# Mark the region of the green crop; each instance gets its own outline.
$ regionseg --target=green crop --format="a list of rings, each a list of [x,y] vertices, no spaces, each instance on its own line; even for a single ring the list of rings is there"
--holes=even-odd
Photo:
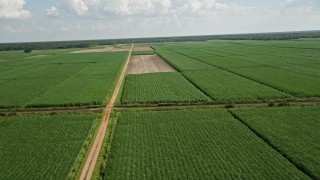
[[[0,107],[24,107],[28,104],[28,107],[61,106],[88,105],[93,104],[97,104],[101,105],[105,101],[106,97],[111,90],[117,79],[119,73],[127,56],[127,52],[103,53],[89,53],[75,54],[56,51],[50,52],[48,56],[28,59],[14,59],[8,63],[6,61],[0,64],[8,69],[0,73],[1,77],[0,84]]]
[[[232,73],[218,69],[213,69],[215,70],[187,71],[182,73],[183,75],[199,87],[205,92],[210,95],[212,99],[218,102],[238,102],[260,100],[265,100],[287,98],[292,96],[272,88],[250,80]]]
[[[156,53],[152,50],[146,50],[144,51],[134,51],[133,50],[132,55],[152,55]]]
[[[180,71],[195,70],[208,69],[212,68],[206,64],[193,59],[182,55],[172,51],[168,50],[156,50],[157,54],[165,60],[176,69]]]
[[[320,179],[320,143],[319,139],[320,135],[320,125],[319,121],[320,113],[320,106],[315,106],[313,107],[292,107],[270,108],[261,108],[239,109],[233,111],[240,119],[262,136],[281,152],[302,169],[316,179]]]
[[[311,97],[320,96],[320,77],[316,77],[308,75],[302,74],[280,69],[268,67],[250,67],[246,68],[234,68],[228,69],[232,72],[236,73],[254,80],[268,85],[276,88],[293,95],[299,97]]]
[[[0,179],[66,179],[83,145],[96,118],[96,115],[92,113],[87,113],[83,114],[69,114],[46,116],[41,115],[25,116],[0,117]]]
[[[153,104],[162,103],[178,103],[201,102],[210,100],[205,95],[183,77],[180,73],[176,72],[171,72],[169,73],[155,73],[147,74],[131,75],[127,75],[122,96],[121,102],[125,104],[146,103],[155,103]]]
[[[176,111],[163,111],[123,112],[119,117],[116,125],[111,148],[111,152],[108,158],[107,166],[103,174],[105,174],[104,179],[307,179],[309,178],[291,164],[283,157],[271,148],[225,110],[180,110]]]

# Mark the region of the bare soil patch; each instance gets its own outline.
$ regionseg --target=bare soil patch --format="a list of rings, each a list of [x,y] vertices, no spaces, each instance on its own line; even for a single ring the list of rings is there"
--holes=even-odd
[[[25,59],[32,59],[44,57],[49,56],[47,55],[34,55],[36,56],[32,56],[24,58]]]
[[[138,46],[134,46],[134,51],[152,51],[153,50],[150,46],[144,45],[136,45]]]
[[[128,69],[128,74],[142,74],[146,73],[165,72],[175,72],[175,69],[173,68],[157,55],[138,55],[136,56],[131,56]]]
[[[126,51],[130,51],[131,47],[132,46],[113,47],[115,46],[108,46],[104,48],[90,49],[82,49],[82,50],[70,52],[73,53],[88,53],[103,52],[115,52]]]

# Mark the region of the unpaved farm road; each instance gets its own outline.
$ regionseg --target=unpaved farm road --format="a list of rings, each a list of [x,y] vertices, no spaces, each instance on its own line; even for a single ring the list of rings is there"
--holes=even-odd
[[[96,163],[103,143],[107,128],[110,117],[111,112],[113,108],[118,95],[121,87],[121,85],[126,74],[126,70],[131,56],[134,45],[132,45],[130,50],[129,55],[121,74],[119,78],[118,82],[111,98],[105,109],[104,115],[97,133],[97,135],[94,141],[87,158],[86,160],[80,176],[80,180],[90,180],[93,174]]]

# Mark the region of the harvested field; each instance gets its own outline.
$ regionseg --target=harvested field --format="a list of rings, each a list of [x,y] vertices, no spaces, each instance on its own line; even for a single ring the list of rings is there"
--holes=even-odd
[[[134,46],[134,51],[152,51],[153,50],[150,46],[144,45],[140,45],[142,46]]]
[[[175,72],[175,69],[173,68],[159,57],[160,56],[154,55],[140,55],[136,56],[132,56],[132,59],[131,57],[128,69],[128,74],[142,74],[146,73],[163,72]]]
[[[24,58],[25,59],[31,59],[45,57],[49,55],[34,55],[36,56],[32,56]]]
[[[117,52],[126,51],[130,51],[131,46],[116,47],[110,46],[108,46],[104,48],[90,49],[84,49],[77,51],[70,52],[73,53],[87,53],[102,52]]]

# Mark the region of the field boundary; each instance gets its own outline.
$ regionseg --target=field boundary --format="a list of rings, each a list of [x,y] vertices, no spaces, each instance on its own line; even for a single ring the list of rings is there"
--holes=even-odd
[[[290,101],[268,102],[263,102],[243,103],[238,103],[230,104],[226,103],[218,104],[201,104],[173,105],[166,105],[160,106],[162,105],[156,106],[118,106],[114,107],[114,109],[119,110],[129,110],[144,109],[157,110],[157,109],[161,110],[172,109],[172,110],[177,109],[198,108],[232,108],[253,107],[263,107],[292,106],[296,106],[294,105],[301,106],[305,106],[320,105],[320,100],[316,100],[312,101],[294,101],[288,102]]]
[[[112,109],[120,110],[133,109],[172,109],[195,108],[231,108],[236,107],[234,108],[247,107],[264,107],[281,106],[302,105],[300,106],[307,105],[305,106],[312,105],[320,105],[320,98],[315,100],[292,101],[263,102],[233,103],[228,103],[206,104],[166,104],[162,105],[154,104],[145,104],[130,106],[115,105]],[[40,114],[61,113],[84,112],[95,112],[99,113],[105,109],[104,107],[86,107],[84,108],[71,108],[49,109],[35,109],[29,110],[31,109],[21,110],[0,110],[0,115],[7,115],[5,114],[12,115],[17,114],[17,115]]]
[[[246,127],[252,132],[260,139],[266,143],[269,146],[273,149],[283,157],[287,160],[300,171],[306,175],[311,179],[317,179],[317,177],[311,172],[307,169],[301,165],[297,164],[290,156],[283,151],[276,147],[268,138],[261,134],[254,128],[244,121],[236,114],[233,112],[229,110],[228,111],[234,118],[234,119],[238,121]]]

